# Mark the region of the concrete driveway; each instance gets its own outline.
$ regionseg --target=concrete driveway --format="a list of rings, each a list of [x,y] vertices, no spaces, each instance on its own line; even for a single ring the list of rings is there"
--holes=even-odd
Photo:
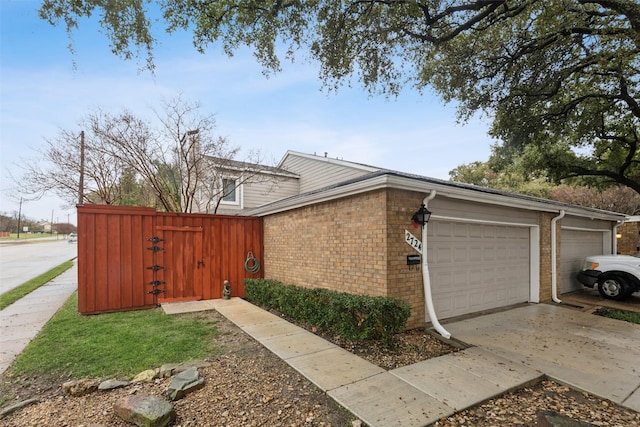
[[[469,344],[477,346],[508,359],[544,373],[551,378],[576,388],[611,400],[636,411],[640,411],[640,325],[610,319],[557,305],[535,304],[444,324],[445,328],[457,339]]]
[[[606,307],[629,311],[640,312],[640,291],[633,294],[628,298],[622,301],[617,301],[603,298],[596,289],[583,288],[583,289],[569,293],[561,294],[560,298],[563,303],[569,304],[584,308],[585,311],[592,310],[601,307]]]

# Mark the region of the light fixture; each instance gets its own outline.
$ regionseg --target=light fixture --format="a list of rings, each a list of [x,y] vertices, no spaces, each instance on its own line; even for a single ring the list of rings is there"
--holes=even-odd
[[[423,226],[428,223],[432,213],[426,208],[424,202],[419,209],[412,217],[412,221],[415,228],[419,226],[425,227]]]

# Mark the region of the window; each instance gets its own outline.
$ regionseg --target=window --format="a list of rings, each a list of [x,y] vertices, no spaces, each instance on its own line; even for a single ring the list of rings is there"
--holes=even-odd
[[[227,203],[234,204],[238,204],[239,201],[237,180],[232,178],[223,178],[222,183],[223,191],[222,202]]]

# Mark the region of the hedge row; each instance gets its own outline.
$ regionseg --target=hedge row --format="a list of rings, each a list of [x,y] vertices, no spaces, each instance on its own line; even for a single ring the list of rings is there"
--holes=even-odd
[[[393,335],[404,330],[410,314],[410,307],[407,302],[393,298],[356,295],[317,288],[311,289],[290,285],[285,285],[277,281],[262,279],[245,279],[244,283],[246,299],[260,306],[274,309],[292,319],[310,324],[321,330],[332,331],[345,338],[355,340],[378,339],[389,341]]]

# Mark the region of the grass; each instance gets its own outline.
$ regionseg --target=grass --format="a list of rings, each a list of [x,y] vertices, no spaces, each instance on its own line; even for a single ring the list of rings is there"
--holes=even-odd
[[[631,323],[640,324],[640,313],[610,308],[600,308],[594,312],[594,314],[614,319],[626,321]]]
[[[41,239],[42,238],[48,237],[52,238],[56,236],[55,234],[53,235],[50,233],[20,233],[20,237],[19,240]],[[9,237],[0,237],[0,240],[14,240],[18,239],[18,233],[11,233]],[[66,234],[59,234],[60,238],[64,240],[66,238]]]
[[[64,272],[73,266],[72,261],[67,261],[35,278],[28,281],[19,286],[0,295],[0,311],[38,288]]]
[[[144,370],[158,367],[163,364],[203,358],[216,350],[212,338],[218,333],[214,323],[203,315],[193,314],[174,316],[165,315],[161,309],[155,309],[86,316],[79,315],[77,308],[77,294],[74,294],[15,361],[11,369],[12,375],[36,376],[64,376],[72,378],[129,378]]]

